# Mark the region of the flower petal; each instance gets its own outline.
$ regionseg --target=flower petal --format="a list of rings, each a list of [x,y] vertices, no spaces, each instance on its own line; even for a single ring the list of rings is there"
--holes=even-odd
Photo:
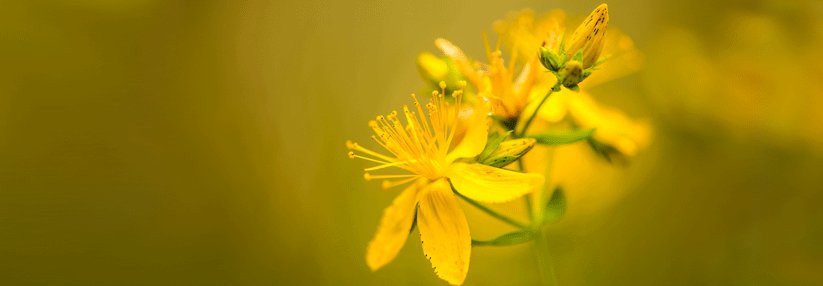
[[[424,253],[431,262],[437,276],[453,285],[462,285],[468,271],[471,248],[471,239],[468,224],[464,214],[448,182],[443,178],[432,183],[423,189],[420,197],[418,209],[418,224]]]
[[[482,152],[485,147],[488,136],[489,125],[487,120],[489,111],[489,103],[484,100],[478,100],[472,114],[464,123],[466,126],[466,130],[461,141],[452,151],[447,154],[446,162],[449,164],[460,158],[474,157]]]
[[[392,205],[385,209],[377,231],[374,237],[370,242],[367,248],[366,259],[367,264],[372,271],[375,271],[393,260],[405,243],[409,234],[414,218],[417,199],[420,188],[419,182],[415,182],[408,187],[393,200]]]
[[[499,168],[478,164],[455,163],[450,166],[446,174],[454,187],[461,194],[474,200],[491,203],[497,203],[510,201],[530,192],[544,183],[544,175],[527,173],[520,173]]]

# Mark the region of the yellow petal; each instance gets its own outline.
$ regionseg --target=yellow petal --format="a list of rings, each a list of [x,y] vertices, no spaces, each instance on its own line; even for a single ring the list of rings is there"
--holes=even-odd
[[[449,164],[460,158],[474,157],[481,153],[485,147],[488,136],[488,130],[489,128],[487,119],[489,111],[489,103],[484,100],[478,100],[478,101],[470,117],[464,122],[466,125],[466,130],[460,142],[452,151],[447,154],[446,162]]]
[[[450,166],[446,174],[449,179],[456,190],[462,194],[474,200],[491,203],[497,203],[510,201],[530,192],[543,184],[544,178],[541,174],[521,173],[479,164],[454,163]]]
[[[367,248],[366,259],[367,264],[372,271],[375,271],[393,260],[407,240],[414,218],[416,204],[420,186],[417,181],[405,189],[399,196],[394,199],[391,206],[385,209],[382,218],[375,236],[370,242]]]
[[[623,33],[618,28],[609,27],[603,41],[604,41],[602,55],[608,59],[599,66],[600,70],[594,72],[585,80],[580,83],[581,87],[591,87],[623,77],[638,71],[645,66],[645,57],[635,46],[631,38]]]
[[[420,195],[418,210],[418,224],[424,253],[431,262],[437,276],[453,285],[462,285],[468,271],[471,251],[471,239],[468,224],[464,214],[448,182],[444,179],[440,179],[425,187]]]

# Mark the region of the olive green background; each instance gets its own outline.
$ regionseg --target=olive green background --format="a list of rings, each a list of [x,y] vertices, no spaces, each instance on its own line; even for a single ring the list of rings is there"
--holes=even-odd
[[[577,17],[586,16],[600,1],[401,1],[116,1],[84,0],[80,1],[0,1],[0,285],[442,285],[423,256],[416,230],[394,262],[373,274],[365,264],[365,250],[384,209],[398,192],[361,179],[364,162],[346,158],[345,140],[368,142],[367,120],[397,109],[423,86],[413,62],[420,51],[436,53],[433,40],[444,36],[474,56],[483,56],[480,33],[508,12],[531,8],[542,13],[558,7]],[[601,185],[621,184],[626,192],[613,201],[585,214],[570,205],[567,219],[545,230],[560,285],[823,285],[823,137],[819,79],[823,69],[820,52],[800,53],[821,46],[823,9],[819,1],[609,1],[610,24],[621,28],[647,56],[647,70],[592,89],[593,97],[634,117],[647,118],[655,128],[654,141],[628,167],[606,166],[611,172]],[[540,283],[532,247],[528,244],[503,248],[474,248],[466,285],[534,285]],[[786,84],[783,73],[759,73],[738,90],[751,90],[739,97],[725,98],[718,92],[693,100],[705,82],[724,84],[740,65],[726,65],[714,55],[733,54],[745,48],[747,60],[769,72],[773,63],[800,74]],[[507,229],[464,204],[473,234],[489,237]],[[740,32],[731,15],[754,15],[754,28]],[[701,66],[683,55],[690,52],[706,54]],[[743,33],[756,41],[724,43]],[[522,210],[508,204],[505,211],[522,216]],[[702,68],[708,63],[716,68],[708,77]],[[767,33],[771,27],[780,31],[780,38]],[[799,88],[784,92],[783,85]]]

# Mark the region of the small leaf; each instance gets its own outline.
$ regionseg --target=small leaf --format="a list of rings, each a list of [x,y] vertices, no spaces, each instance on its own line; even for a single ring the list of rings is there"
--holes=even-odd
[[[578,129],[574,130],[556,132],[552,132],[540,134],[530,135],[528,137],[536,139],[538,144],[549,145],[562,145],[574,143],[584,140],[590,137],[595,133],[595,129]]]
[[[545,207],[543,223],[546,224],[552,224],[556,223],[561,220],[566,211],[567,204],[564,193],[561,187],[557,187],[554,191],[551,197],[547,203]]]
[[[509,131],[501,135],[497,135],[497,133],[491,134],[484,149],[477,157],[477,162],[482,162],[486,160],[497,148],[513,131]]]
[[[494,167],[500,168],[504,167],[513,162],[519,158],[519,156],[515,156],[508,155],[504,156],[501,156],[492,158],[485,160],[482,164]]]
[[[534,233],[530,231],[517,231],[505,234],[492,240],[486,241],[472,240],[472,246],[500,246],[513,245],[527,242],[532,240],[534,236]]]

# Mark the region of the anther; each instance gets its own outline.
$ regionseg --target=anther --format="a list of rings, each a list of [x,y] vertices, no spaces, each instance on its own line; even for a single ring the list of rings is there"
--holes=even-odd
[[[467,82],[463,80],[462,79],[459,83],[459,85],[462,89],[463,88],[467,85]]]
[[[385,189],[383,190],[388,189],[392,187],[392,183],[388,180],[384,180],[382,183],[382,188]]]
[[[350,159],[354,159],[355,157],[355,155],[353,151],[349,151],[351,152],[348,152],[348,155]]]
[[[432,97],[436,97],[439,93],[439,91],[435,90],[432,92]]]
[[[439,84],[439,85],[441,89],[445,89],[446,87],[446,83],[443,81],[442,80]]]
[[[364,178],[366,181],[370,181],[371,179],[371,177],[369,173],[364,173]]]
[[[353,149],[355,146],[352,142],[351,140],[347,140],[346,143],[347,149]]]

